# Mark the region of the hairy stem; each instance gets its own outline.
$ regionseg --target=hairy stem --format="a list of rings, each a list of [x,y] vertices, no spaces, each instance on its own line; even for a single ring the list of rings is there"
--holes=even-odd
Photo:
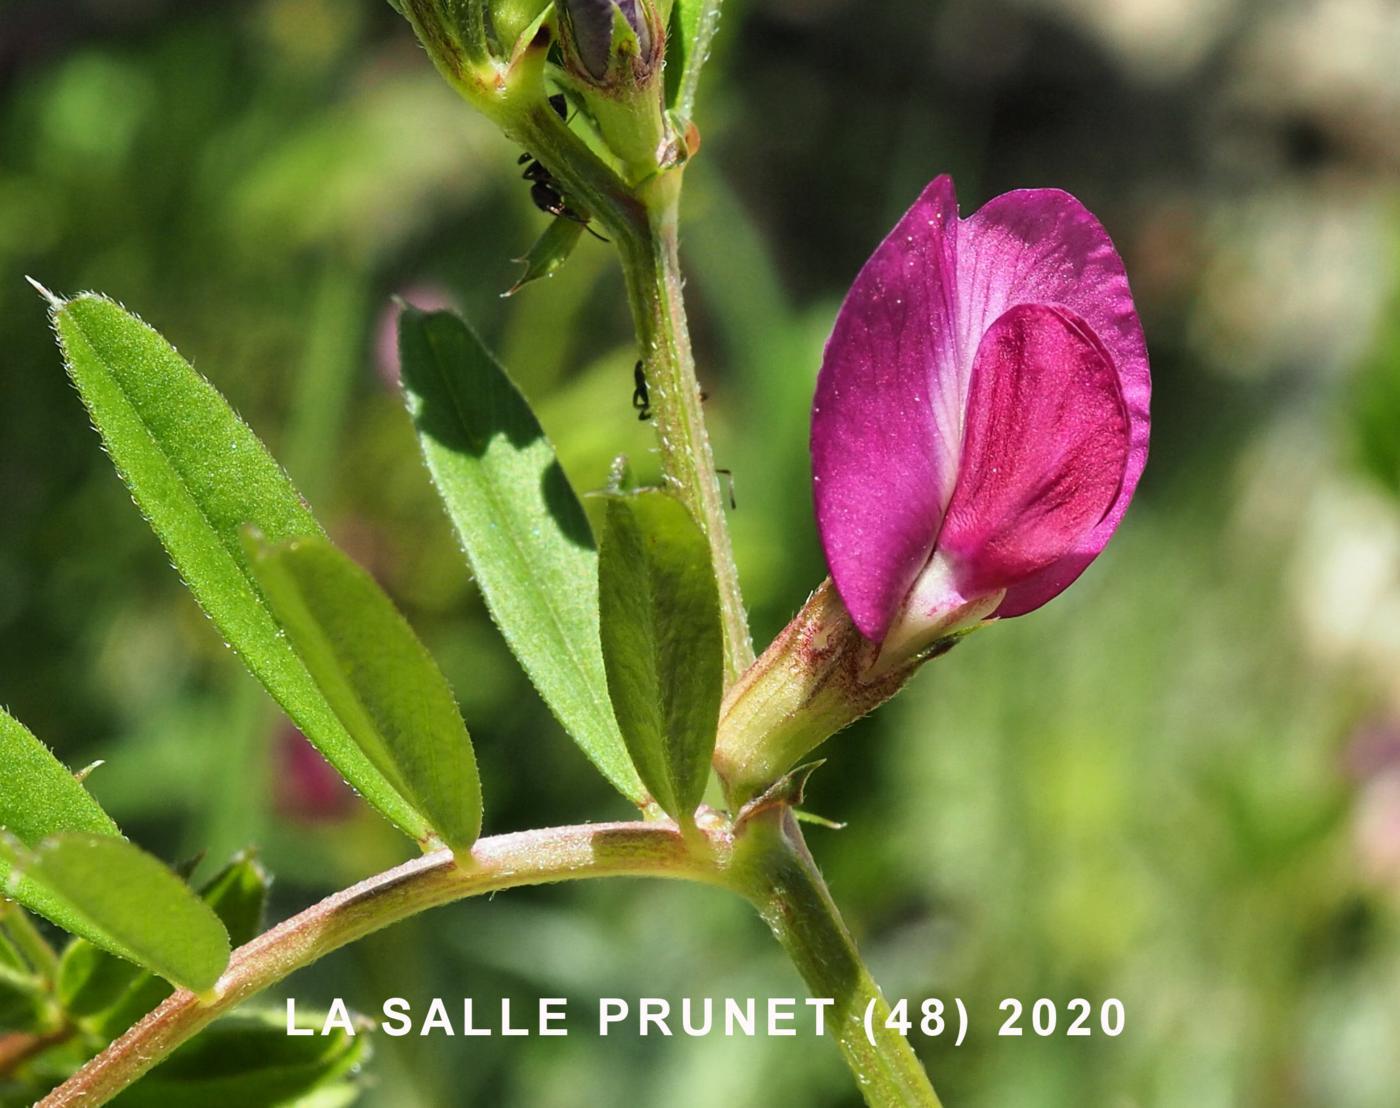
[[[627,245],[641,240],[645,236],[646,218],[645,208],[621,177],[557,116],[544,97],[543,77],[524,66],[512,75],[519,88],[513,88],[506,102],[511,106],[496,118],[506,135],[532,154],[563,186],[572,205],[596,218],[625,253]]]
[[[473,849],[469,866],[460,865],[446,849],[417,859],[335,894],[237,949],[209,999],[203,1002],[185,989],[176,992],[39,1103],[41,1107],[98,1105],[110,1100],[213,1021],[247,999],[338,948],[400,920],[459,899],[527,885],[601,877],[648,876],[685,879],[732,890],[752,902],[783,945],[815,997],[831,999],[826,1022],[868,1103],[876,1108],[941,1108],[909,1042],[883,1028],[890,1011],[856,949],[788,808],[780,805],[760,812],[734,829],[718,820],[684,836],[674,824],[633,822],[552,828],[482,839]],[[875,1041],[866,1038],[864,1019],[869,1008]]]
[[[673,165],[634,185],[601,158],[549,106],[545,75],[554,30],[547,22],[528,45],[508,61],[483,58],[466,49],[428,0],[406,0],[405,12],[443,77],[467,100],[497,123],[507,137],[525,147],[553,177],[576,212],[584,218],[595,217],[617,244],[652,398],[665,480],[696,518],[709,539],[725,631],[726,686],[732,685],[755,659],[697,384],[684,308],[677,244],[677,218],[682,169]],[[720,0],[706,0],[695,46],[701,52],[695,65],[687,66],[685,104],[693,101],[698,72],[718,20]]]
[[[445,849],[412,861],[338,893],[277,926],[237,950],[206,1003],[185,989],[176,992],[41,1102],[46,1107],[104,1104],[219,1016],[298,969],[355,940],[409,916],[463,898],[521,886],[604,876],[665,876],[724,885],[724,870],[715,859],[728,848],[724,839],[687,842],[672,824],[616,823],[539,830],[482,839],[473,848],[470,867],[459,865]]]
[[[665,169],[634,187],[626,182],[588,147],[550,107],[544,95],[544,46],[526,51],[501,77],[500,94],[490,113],[508,136],[529,151],[554,176],[575,208],[597,219],[617,245],[653,409],[665,481],[688,508],[709,539],[725,634],[726,687],[733,684],[755,659],[715,465],[704,418],[686,318],[678,250],[678,209],[683,169],[677,166]],[[479,93],[456,81],[470,100]]]
[[[869,1105],[873,1108],[942,1108],[922,1065],[906,1037],[885,1027],[891,1010],[859,954],[789,808],[780,805],[753,817],[736,858],[736,882],[767,922],[816,997],[832,998],[827,1024]]]
[[[713,455],[707,433],[686,318],[678,250],[677,211],[681,178],[680,170],[672,170],[653,179],[645,188],[646,220],[643,233],[621,244],[623,267],[653,408],[662,465],[668,482],[698,521],[709,539],[725,634],[726,687],[731,686],[755,659]]]
[[[662,172],[632,192],[541,100],[510,120],[506,131],[545,164],[566,189],[571,199],[598,218],[618,247],[654,415],[663,472],[667,482],[707,534],[719,592],[725,633],[726,687],[733,684],[755,658],[713,455],[704,418],[686,317],[678,250],[678,206],[682,173],[679,167]]]

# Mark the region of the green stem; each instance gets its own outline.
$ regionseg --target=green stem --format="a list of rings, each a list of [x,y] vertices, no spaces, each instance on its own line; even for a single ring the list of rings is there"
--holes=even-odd
[[[677,217],[682,171],[676,167],[651,178],[635,193],[578,138],[542,100],[501,122],[511,137],[533,153],[561,181],[570,197],[597,218],[617,244],[652,403],[665,480],[695,517],[709,539],[713,566],[718,584],[726,645],[726,685],[732,685],[755,659],[713,455],[704,418],[686,317],[678,249]]]
[[[791,958],[815,997],[832,998],[827,1023],[870,1108],[942,1108],[920,1061],[906,1037],[885,1027],[891,1009],[863,962],[805,842],[789,807],[779,806],[760,813],[751,820],[735,856],[735,877],[743,894],[753,902]]]
[[[470,66],[431,39],[423,38],[439,69],[462,95],[496,122],[506,136],[532,154],[557,180],[574,209],[597,219],[617,245],[651,397],[664,477],[707,534],[720,596],[725,635],[726,686],[734,684],[755,658],[701,403],[685,313],[677,241],[678,205],[683,170],[670,167],[633,187],[591,149],[549,105],[544,81],[550,37],[545,32],[508,65]],[[414,21],[421,39],[429,26],[420,13]]]
[[[668,483],[693,514],[709,538],[713,568],[718,585],[726,648],[726,687],[735,683],[755,658],[714,459],[705,423],[685,312],[678,248],[677,216],[681,171],[673,170],[652,179],[645,188],[647,220],[643,233],[621,244],[622,264],[653,407],[662,465]]]
[[[329,898],[272,929],[235,951],[226,971],[214,987],[212,999],[203,1003],[187,990],[179,990],[39,1103],[45,1108],[104,1104],[219,1016],[298,969],[351,942],[409,916],[463,898],[516,887],[583,878],[648,875],[687,879],[718,885],[725,884],[725,870],[717,861],[728,850],[725,836],[688,844],[672,824],[622,823],[547,829],[482,839],[473,847],[470,868],[457,864],[449,851],[441,850],[380,874]]]
[[[514,69],[499,111],[493,116],[508,137],[535,156],[563,186],[572,205],[594,216],[620,245],[636,242],[645,235],[646,215],[644,207],[620,176],[556,115],[545,99],[542,68],[522,63]]]

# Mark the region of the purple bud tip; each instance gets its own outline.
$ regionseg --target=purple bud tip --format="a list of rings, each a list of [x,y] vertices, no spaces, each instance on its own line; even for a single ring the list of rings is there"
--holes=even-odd
[[[611,59],[615,12],[620,12],[627,24],[637,36],[642,55],[649,55],[651,48],[651,32],[640,0],[561,0],[563,12],[572,33],[579,59],[592,77],[601,80],[607,75]]]
[[[824,355],[814,406],[811,440],[817,520],[833,580],[861,633],[903,657],[950,631],[985,618],[1021,615],[1047,602],[1074,581],[1105,546],[1125,512],[1147,458],[1150,378],[1144,339],[1121,260],[1100,223],[1075,198],[1056,190],[1022,190],[999,196],[966,220],[959,217],[952,181],[943,176],[932,183],[862,269],[842,307]]]

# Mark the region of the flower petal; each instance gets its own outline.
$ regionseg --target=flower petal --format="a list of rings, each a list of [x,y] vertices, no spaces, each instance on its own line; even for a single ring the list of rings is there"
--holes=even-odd
[[[958,591],[969,598],[1011,588],[1053,565],[1097,527],[1118,498],[1129,457],[1130,421],[1112,359],[1082,318],[1061,307],[1036,304],[1013,307],[989,328],[977,352],[971,377],[965,437],[958,481],[936,546],[953,563]]]
[[[1130,426],[1127,462],[1115,500],[1101,520],[1052,563],[1011,589],[996,615],[1017,616],[1040,606],[1071,584],[1106,545],[1128,505],[1146,461],[1148,447],[1150,379],[1145,342],[1121,259],[1103,227],[1074,197],[1055,189],[1013,191],[995,198],[961,224],[958,245],[958,282],[961,349],[965,364],[970,364],[988,327],[1016,304],[1060,305],[1080,317],[1107,352],[1117,375]]]
[[[861,633],[874,640],[881,639],[931,552],[954,481],[961,438],[961,383],[955,322],[956,202],[950,178],[942,177],[932,183],[863,267],[842,306],[826,348],[814,402],[811,444],[817,524],[836,587]]]

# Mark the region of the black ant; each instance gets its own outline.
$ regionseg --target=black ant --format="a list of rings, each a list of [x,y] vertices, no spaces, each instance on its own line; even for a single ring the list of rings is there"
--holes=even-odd
[[[717,475],[721,475],[727,478],[729,504],[732,510],[737,510],[737,502],[734,489],[734,479],[732,469],[717,467],[715,471]]]
[[[642,421],[650,420],[652,414],[650,406],[649,393],[644,371],[643,361],[638,360],[634,368],[634,391],[632,399],[632,407],[639,411],[638,419]],[[703,403],[709,399],[707,392],[701,391],[700,398]]]
[[[648,386],[646,380],[643,360],[638,360],[634,367],[634,390],[632,398],[632,406],[638,413],[638,420],[643,421],[651,420],[652,416]],[[727,478],[730,508],[737,511],[737,502],[734,490],[734,480],[732,470],[725,468],[716,468],[716,474]],[[706,393],[701,392],[702,402],[708,398]]]
[[[649,392],[646,380],[643,361],[638,360],[634,368],[634,392],[632,398],[632,406],[638,413],[638,421],[644,421],[650,420],[652,415],[650,404]]]
[[[552,174],[530,153],[524,152],[517,158],[517,165],[524,167],[522,177],[531,183],[530,197],[532,201],[539,210],[552,216],[566,218],[579,224],[594,237],[605,242],[609,241],[590,227],[590,218],[569,206]],[[549,105],[561,119],[567,122],[568,116],[567,99],[563,93],[555,93],[548,98]]]

